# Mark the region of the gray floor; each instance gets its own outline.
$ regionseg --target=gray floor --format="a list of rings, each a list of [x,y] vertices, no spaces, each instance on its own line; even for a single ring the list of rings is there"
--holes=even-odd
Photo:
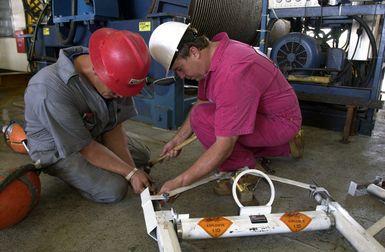
[[[74,190],[56,178],[41,173],[42,192],[40,202],[22,222],[6,230],[0,231],[0,251],[149,251],[158,251],[157,243],[147,235],[139,196],[129,191],[125,199],[117,204],[106,205],[93,203],[84,199]],[[385,214],[385,204],[372,196],[351,197],[346,193],[351,179],[360,183],[370,182],[378,175],[385,175],[385,130],[385,114],[381,111],[372,137],[364,136],[355,136],[351,138],[351,144],[340,144],[341,133],[305,126],[306,149],[304,158],[297,161],[290,158],[272,158],[271,168],[277,171],[275,175],[308,183],[315,183],[326,188],[336,201],[340,202],[363,227],[368,228]],[[353,247],[334,229],[324,231],[241,238],[181,241],[182,251],[354,251]],[[212,190],[213,184],[207,184],[181,195],[172,205],[177,214],[189,213],[191,217],[229,216],[238,214],[238,209],[231,196],[216,196]],[[316,204],[306,190],[275,183],[277,193],[272,212],[298,211],[313,210]],[[154,166],[152,173],[158,185],[171,178],[190,165],[203,151],[198,141],[185,148],[177,159]],[[151,148],[153,157],[158,155],[165,141],[171,137],[174,132],[155,128],[139,122],[131,121],[125,125],[131,136],[141,139]],[[22,118],[23,109],[20,91],[0,89],[0,101],[2,118]],[[0,146],[0,171],[28,163],[30,159],[24,155],[12,153],[2,140]],[[268,193],[262,186],[257,193],[263,201]],[[385,230],[375,236],[385,246]]]

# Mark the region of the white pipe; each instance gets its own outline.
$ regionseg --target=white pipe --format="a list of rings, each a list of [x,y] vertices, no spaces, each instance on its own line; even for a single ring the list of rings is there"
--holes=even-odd
[[[180,252],[181,250],[174,227],[171,221],[173,218],[172,211],[155,211],[151,199],[149,188],[146,188],[141,194],[142,207],[147,231],[151,238],[157,241],[160,252]]]
[[[156,231],[157,233],[157,239],[159,251],[164,252],[181,252],[181,248],[178,239],[173,225],[171,221],[169,221],[166,215],[160,214],[160,212],[157,212],[157,217],[158,223]]]
[[[350,242],[357,251],[362,252],[374,251],[378,252],[385,251],[385,248],[375,239],[358,223],[352,218],[349,214],[339,203],[335,202],[329,202],[330,213],[334,216],[337,230]]]
[[[281,219],[285,213],[277,213],[279,214],[274,214],[243,216],[233,216],[213,218],[199,218],[181,219],[178,228],[178,235],[180,235],[182,239],[196,239],[221,238],[251,236],[265,235],[283,233],[289,233],[293,232]],[[309,218],[309,223],[296,218],[292,219],[292,224],[298,226],[295,232],[322,230],[328,229],[332,226],[332,222],[329,216],[323,211],[306,211],[297,214],[302,214],[302,220]],[[298,229],[299,225],[303,226]]]
[[[383,200],[385,200],[385,189],[384,189],[381,187],[374,184],[369,184],[367,188],[367,191],[373,195],[378,197],[379,198]]]

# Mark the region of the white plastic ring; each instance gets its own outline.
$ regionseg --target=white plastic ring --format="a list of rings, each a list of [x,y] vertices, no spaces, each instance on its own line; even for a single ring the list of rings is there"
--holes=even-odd
[[[275,189],[271,179],[264,173],[258,170],[254,169],[248,169],[241,172],[241,173],[237,175],[233,182],[232,189],[233,198],[239,207],[242,208],[244,207],[239,200],[237,194],[236,190],[236,186],[240,178],[246,174],[251,174],[255,175],[259,177],[262,177],[266,179],[270,187],[271,194],[269,202],[265,205],[267,206],[271,206],[275,198]]]

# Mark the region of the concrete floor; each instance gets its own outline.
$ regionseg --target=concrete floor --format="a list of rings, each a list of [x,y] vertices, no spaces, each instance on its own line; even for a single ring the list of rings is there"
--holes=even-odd
[[[42,189],[40,202],[22,222],[6,230],[0,231],[0,251],[48,251],[52,252],[71,251],[158,251],[157,243],[147,235],[139,196],[130,191],[124,200],[116,204],[105,205],[93,203],[84,199],[74,190],[56,178],[40,174]],[[346,193],[351,180],[363,183],[372,181],[376,175],[385,175],[385,112],[378,113],[376,128],[372,136],[355,136],[351,138],[351,144],[340,144],[341,133],[310,127],[304,127],[306,146],[304,158],[297,161],[290,158],[273,158],[270,167],[276,171],[275,175],[300,181],[306,183],[315,183],[326,188],[329,192],[364,228],[368,228],[385,214],[385,205],[373,196],[352,197]],[[354,248],[334,229],[321,231],[241,238],[181,241],[182,251],[354,251]],[[231,196],[217,196],[212,192],[213,182],[182,194],[172,205],[178,214],[189,213],[191,217],[204,217],[238,215],[238,209]],[[299,211],[314,210],[315,203],[306,190],[275,183],[277,193],[272,212]],[[193,163],[202,152],[202,148],[197,141],[185,148],[181,155],[177,159],[154,166],[152,174],[158,185],[173,177]],[[129,121],[125,126],[132,136],[142,140],[151,148],[153,157],[158,155],[164,143],[172,136],[174,132],[155,128],[139,122]],[[0,87],[0,106],[3,120],[23,118],[23,89],[9,89]],[[12,168],[30,162],[28,156],[14,153],[0,140],[0,170]],[[385,245],[385,230],[375,236],[381,244]],[[267,197],[268,192],[260,188],[257,193],[261,200]]]

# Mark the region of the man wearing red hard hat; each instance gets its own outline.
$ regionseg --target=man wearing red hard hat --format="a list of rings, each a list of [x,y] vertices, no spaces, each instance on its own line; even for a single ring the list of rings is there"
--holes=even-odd
[[[140,142],[126,136],[122,123],[137,113],[132,97],[138,94],[144,86],[145,79],[150,67],[150,55],[146,44],[140,35],[127,31],[121,31],[108,28],[100,28],[91,35],[88,48],[78,46],[61,49],[57,62],[44,68],[34,75],[30,81],[25,92],[25,110],[26,130],[28,141],[29,153],[34,162],[39,160],[43,167],[43,172],[56,176],[75,188],[86,198],[96,202],[109,203],[121,200],[126,194],[128,186],[130,183],[135,193],[139,193],[145,188],[151,186],[152,180],[150,176],[142,170],[138,168],[147,166],[150,156],[149,149]]]

